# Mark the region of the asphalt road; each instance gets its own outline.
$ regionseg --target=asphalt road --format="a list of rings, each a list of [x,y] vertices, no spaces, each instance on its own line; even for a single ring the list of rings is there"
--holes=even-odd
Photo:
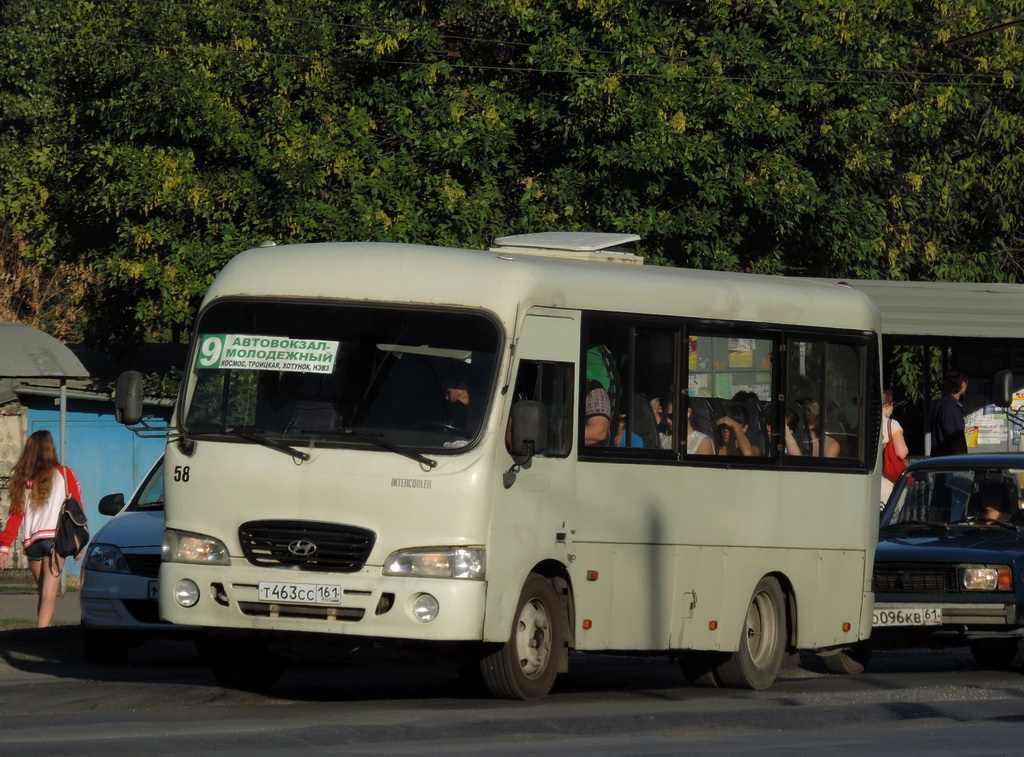
[[[81,657],[78,627],[63,627],[0,632],[0,754],[153,755],[212,752],[222,755],[315,755],[343,752],[347,755],[540,755],[799,754],[1016,755],[1024,738],[1024,667],[998,672],[978,670],[967,651],[947,653],[925,651],[880,653],[864,676],[830,677],[813,656],[804,655],[801,666],[787,667],[774,687],[764,692],[701,689],[684,685],[677,667],[666,660],[574,655],[570,673],[561,677],[547,700],[531,703],[494,700],[447,669],[393,662],[289,670],[268,696],[219,688],[189,642],[151,641],[131,652],[125,665],[91,665]]]

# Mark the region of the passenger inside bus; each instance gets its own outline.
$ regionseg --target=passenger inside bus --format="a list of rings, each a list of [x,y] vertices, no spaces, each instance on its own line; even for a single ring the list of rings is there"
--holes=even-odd
[[[801,432],[803,443],[797,439],[797,432],[787,421],[786,436],[786,450],[788,454],[835,458],[840,456],[841,448],[840,444],[833,436],[821,434],[821,419],[820,404],[817,400],[809,399],[801,399],[796,403],[801,413],[803,422]]]
[[[761,449],[751,444],[747,433],[749,426],[749,414],[746,408],[740,405],[732,405],[726,409],[725,414],[716,420],[719,430],[721,440],[718,450],[718,454],[725,455],[751,457],[761,455]]]
[[[609,437],[611,422],[611,405],[608,394],[599,381],[589,380],[587,384],[587,392],[584,403],[584,444],[588,446],[606,443]]]
[[[687,422],[686,453],[698,455],[714,455],[715,451],[714,444],[710,436],[702,431],[695,428],[693,424],[693,407],[687,406]]]
[[[672,417],[673,407],[670,399],[666,404],[660,396],[650,400],[651,409],[654,416],[659,442],[660,449],[672,449],[673,443],[672,425],[673,423]]]
[[[644,447],[644,441],[642,437],[628,428],[627,415],[621,412],[618,416],[615,426],[614,445],[618,447],[640,448]]]

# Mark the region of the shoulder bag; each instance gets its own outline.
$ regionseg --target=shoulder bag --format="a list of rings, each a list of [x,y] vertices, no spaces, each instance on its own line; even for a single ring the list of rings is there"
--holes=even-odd
[[[888,419],[888,434],[889,440],[883,448],[883,475],[890,481],[895,482],[906,467],[905,461],[897,456],[893,443],[891,427],[892,425],[892,418]]]

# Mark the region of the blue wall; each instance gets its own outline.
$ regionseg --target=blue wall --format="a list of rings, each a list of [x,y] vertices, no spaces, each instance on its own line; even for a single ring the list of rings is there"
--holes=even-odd
[[[80,481],[84,506],[92,535],[111,518],[98,514],[98,500],[106,494],[122,492],[127,500],[163,451],[167,438],[141,438],[114,420],[112,403],[107,401],[68,400],[66,417],[66,458],[61,461],[74,470]],[[50,431],[60,454],[60,412],[53,398],[23,396],[20,401],[28,407],[28,433],[44,429]],[[66,563],[69,574],[78,575],[81,565],[70,559]],[[164,425],[167,419],[147,418],[157,425]]]

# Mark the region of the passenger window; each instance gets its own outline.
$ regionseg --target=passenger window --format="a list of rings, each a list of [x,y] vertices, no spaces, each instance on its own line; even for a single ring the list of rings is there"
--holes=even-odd
[[[784,446],[787,454],[823,458],[861,458],[863,451],[862,430],[859,426],[860,410],[859,403],[862,350],[857,346],[816,341],[791,340],[788,345],[786,411]]]
[[[673,426],[674,398],[677,394],[673,388],[678,337],[676,331],[631,324],[620,317],[589,321],[585,333],[585,382],[582,390],[581,425],[582,445],[596,447],[610,447],[621,451],[644,450],[646,455],[658,450],[676,450],[677,436]]]
[[[735,457],[760,457],[769,454],[769,437],[766,413],[772,393],[772,372],[774,344],[773,340],[739,335],[722,336],[697,333],[690,333],[686,339],[688,377],[685,440],[686,452],[691,455],[708,454],[704,437],[711,438],[713,454]]]
[[[524,400],[539,401],[544,405],[548,430],[546,449],[542,457],[566,457],[571,450],[572,436],[572,418],[574,375],[574,366],[570,363],[541,362],[524,360],[520,362],[512,403]],[[506,447],[510,450],[510,436],[506,436]]]

